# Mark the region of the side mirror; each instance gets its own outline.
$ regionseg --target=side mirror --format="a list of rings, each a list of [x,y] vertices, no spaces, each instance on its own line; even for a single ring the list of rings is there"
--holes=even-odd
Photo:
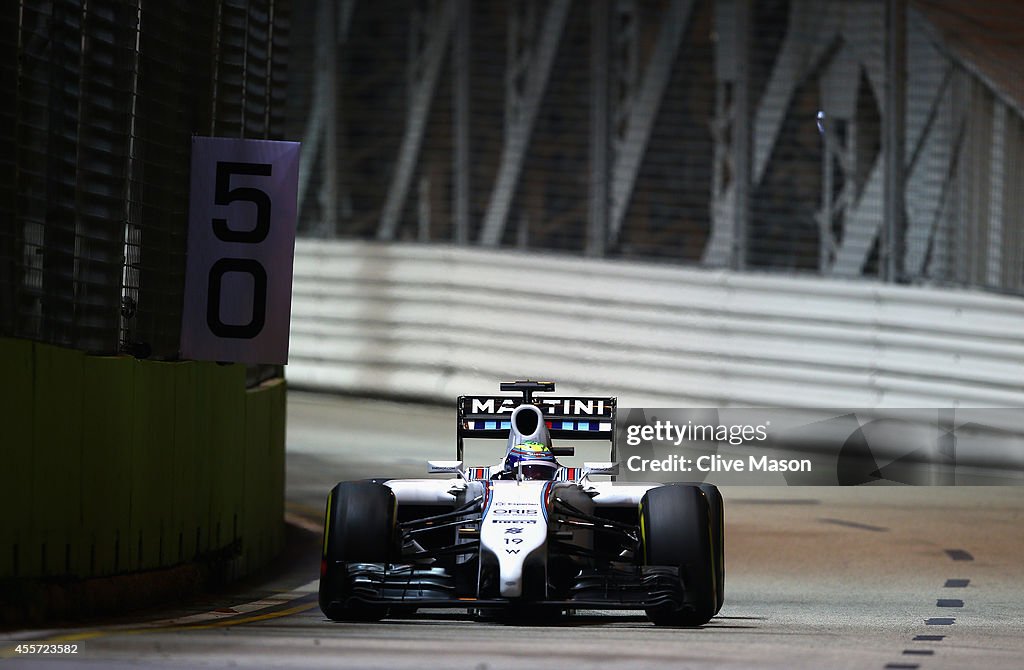
[[[552,446],[551,451],[554,456],[562,456],[571,457],[575,455],[575,446]]]
[[[427,461],[429,473],[442,473],[461,474],[462,472],[463,461],[444,461],[440,460],[436,461],[431,460]]]
[[[610,462],[585,462],[583,466],[584,474],[585,477],[591,475],[617,475],[619,472],[619,467],[618,463]]]

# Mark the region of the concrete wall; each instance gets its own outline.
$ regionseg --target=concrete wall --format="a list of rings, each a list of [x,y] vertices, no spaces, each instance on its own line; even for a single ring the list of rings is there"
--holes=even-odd
[[[617,395],[622,407],[765,407],[832,408],[935,407],[1024,407],[1024,300],[975,290],[887,285],[872,281],[732,272],[546,254],[459,248],[441,245],[381,244],[347,241],[299,240],[296,247],[288,379],[292,385],[358,394],[404,395],[451,403],[459,393],[495,393],[498,381],[525,377],[556,380],[559,391]]]
[[[283,543],[285,387],[281,379],[247,391],[244,366],[194,362],[154,362],[125,357],[99,357],[26,340],[0,339],[0,426],[0,578],[68,577],[91,578],[172,566],[219,552],[228,559],[233,577],[252,572],[277,554]]]

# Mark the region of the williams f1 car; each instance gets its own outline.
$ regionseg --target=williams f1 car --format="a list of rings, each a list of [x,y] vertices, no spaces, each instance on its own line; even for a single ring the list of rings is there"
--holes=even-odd
[[[554,383],[525,381],[501,384],[502,389],[522,396],[461,396],[458,400],[457,460],[428,462],[428,470],[445,478],[349,481],[336,484],[327,498],[318,604],[330,620],[376,621],[387,616],[406,616],[420,608],[462,608],[482,615],[545,611],[557,614],[590,609],[644,610],[655,625],[702,626],[721,609],[724,588],[723,503],[718,489],[710,484],[658,484],[615,482],[615,397],[550,397]],[[555,457],[572,455],[575,448],[560,443],[565,439],[610,441],[613,462],[587,462],[581,467],[564,467]],[[464,467],[464,445],[467,438],[504,439],[505,457],[493,466]]]

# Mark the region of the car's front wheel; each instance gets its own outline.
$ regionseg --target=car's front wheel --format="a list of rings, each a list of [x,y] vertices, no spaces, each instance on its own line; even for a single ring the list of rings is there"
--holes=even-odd
[[[710,483],[703,482],[698,485],[708,501],[711,512],[711,524],[714,548],[715,572],[717,603],[715,612],[716,616],[721,609],[724,602],[725,588],[724,516],[724,501],[718,487]]]
[[[646,609],[648,617],[657,625],[682,626],[699,626],[708,622],[717,611],[719,598],[715,567],[717,530],[709,500],[697,485],[667,485],[648,490],[641,502],[641,540],[645,565],[677,567],[685,596],[682,606],[667,603]]]
[[[396,500],[391,489],[381,484],[367,481],[340,482],[330,492],[327,503],[319,595],[319,607],[328,618],[338,621],[377,621],[385,616],[388,608],[363,604],[350,600],[345,563],[386,563],[390,558],[394,532]]]

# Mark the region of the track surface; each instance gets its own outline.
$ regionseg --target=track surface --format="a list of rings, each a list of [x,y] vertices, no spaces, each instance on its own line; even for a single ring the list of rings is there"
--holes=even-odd
[[[288,489],[290,520],[309,529],[292,528],[293,558],[279,575],[180,609],[137,615],[121,622],[0,634],[0,667],[172,668],[468,668],[793,668],[1022,668],[1024,658],[1024,488],[934,488],[878,487],[839,488],[731,487],[723,489],[727,518],[727,600],[720,616],[700,630],[655,629],[641,616],[599,613],[552,627],[520,627],[473,621],[458,613],[429,611],[415,619],[369,624],[335,624],[324,619],[315,604],[319,521],[326,492],[336,480],[372,476],[420,476],[425,457],[451,458],[454,441],[454,412],[440,409],[291,393],[289,404]],[[79,645],[77,655],[30,655],[14,653],[13,644],[30,640]]]

